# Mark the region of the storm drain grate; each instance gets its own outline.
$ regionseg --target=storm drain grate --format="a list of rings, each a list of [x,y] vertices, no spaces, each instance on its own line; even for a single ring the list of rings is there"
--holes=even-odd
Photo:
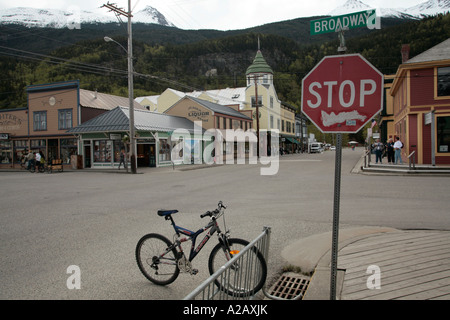
[[[269,292],[268,292],[270,296],[287,300],[298,299],[302,299],[307,289],[310,282],[310,278],[306,276],[294,273],[284,273],[280,278],[271,288]]]

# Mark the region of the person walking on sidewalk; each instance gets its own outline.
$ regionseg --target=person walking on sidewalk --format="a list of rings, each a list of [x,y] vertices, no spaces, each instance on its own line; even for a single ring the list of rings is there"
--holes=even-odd
[[[401,165],[402,163],[401,150],[403,147],[403,143],[401,142],[399,137],[397,135],[396,140],[396,141],[394,144],[395,159],[395,163],[396,165],[399,161]]]
[[[127,166],[125,162],[125,155],[126,157],[125,152],[123,148],[120,153],[120,160],[118,169],[120,170],[120,167],[123,162],[123,164],[125,169],[127,169]]]

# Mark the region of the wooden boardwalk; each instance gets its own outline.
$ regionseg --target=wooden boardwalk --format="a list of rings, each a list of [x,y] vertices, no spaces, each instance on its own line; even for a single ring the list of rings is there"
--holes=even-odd
[[[421,231],[409,231],[393,232],[373,235],[354,242],[346,246],[339,251],[338,264],[338,269],[345,269],[345,275],[341,295],[341,300],[390,300],[394,299],[421,300],[435,299],[450,300],[450,232],[444,231]]]

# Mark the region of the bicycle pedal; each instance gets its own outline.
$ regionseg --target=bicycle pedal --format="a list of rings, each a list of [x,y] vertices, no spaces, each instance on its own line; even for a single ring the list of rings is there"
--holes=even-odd
[[[193,275],[197,275],[198,273],[198,269],[192,269],[191,274]]]

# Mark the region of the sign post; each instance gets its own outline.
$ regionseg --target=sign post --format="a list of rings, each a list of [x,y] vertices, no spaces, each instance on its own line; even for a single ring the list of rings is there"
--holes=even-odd
[[[342,133],[356,133],[362,128],[377,114],[383,109],[383,93],[384,79],[383,75],[359,54],[350,54],[324,57],[302,80],[302,112],[324,133],[337,133],[335,168],[335,183],[333,215],[332,255],[330,287],[330,300],[336,300],[336,289],[339,219],[341,175],[342,143]],[[343,36],[340,43],[343,48]]]

